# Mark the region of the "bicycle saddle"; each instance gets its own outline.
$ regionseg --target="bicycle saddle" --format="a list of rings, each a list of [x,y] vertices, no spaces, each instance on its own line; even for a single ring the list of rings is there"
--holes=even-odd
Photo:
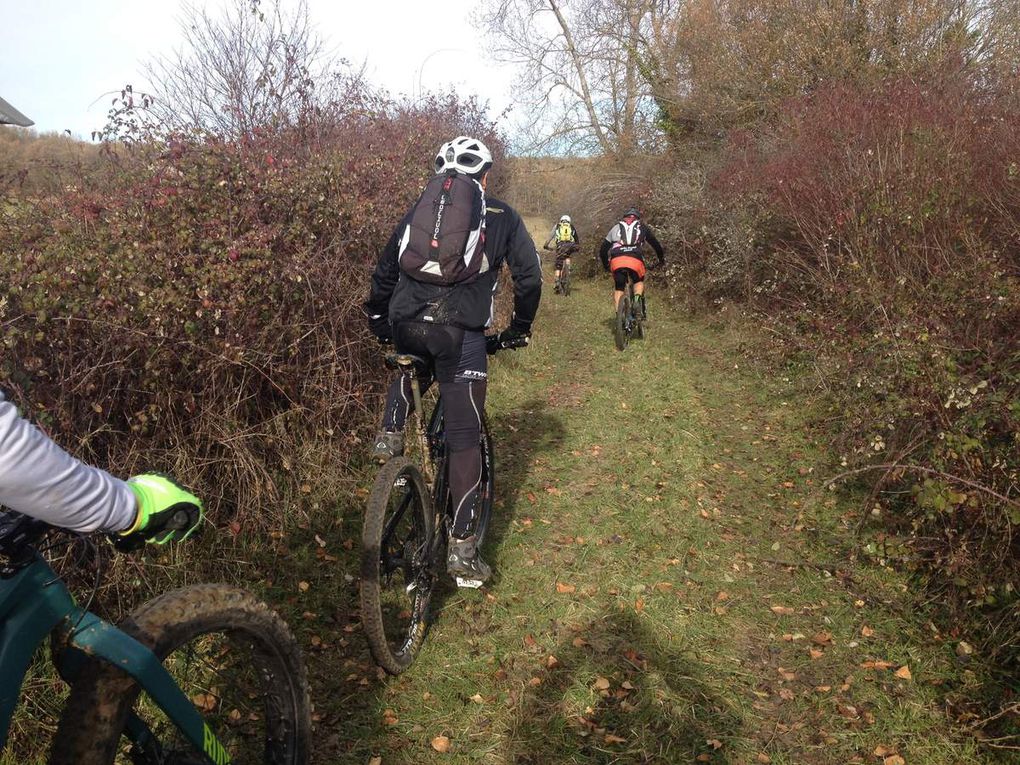
[[[387,354],[385,359],[386,363],[390,368],[408,371],[412,368],[420,370],[427,370],[429,366],[428,361],[421,357],[409,354],[392,353],[394,354]]]

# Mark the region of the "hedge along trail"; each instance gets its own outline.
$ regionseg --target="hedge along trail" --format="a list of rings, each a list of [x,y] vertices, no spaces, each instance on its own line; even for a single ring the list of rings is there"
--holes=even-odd
[[[383,371],[374,344],[368,342],[360,307],[375,257],[427,177],[436,146],[460,132],[479,135],[502,157],[503,143],[476,102],[435,95],[413,104],[397,102],[354,81],[341,102],[310,108],[291,124],[264,128],[232,141],[204,132],[167,134],[139,125],[102,146],[103,161],[78,172],[73,185],[32,195],[9,189],[3,209],[0,316],[4,349],[0,364],[0,384],[31,418],[77,455],[123,476],[145,468],[170,471],[209,500],[212,522],[255,534],[279,527],[292,509],[280,501],[285,497],[334,494],[347,483],[360,428],[373,419]]]

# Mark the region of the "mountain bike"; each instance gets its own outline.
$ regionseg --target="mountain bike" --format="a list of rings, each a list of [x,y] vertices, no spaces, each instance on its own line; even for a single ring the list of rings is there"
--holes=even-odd
[[[569,258],[580,249],[574,242],[561,242],[556,245],[555,251],[557,254],[556,260],[558,261],[561,257],[566,258],[564,261],[560,270],[560,275],[556,280],[554,286],[554,292],[565,296],[569,296],[571,290],[570,273],[571,268]],[[544,249],[553,250],[550,246]]]
[[[621,351],[625,350],[632,335],[639,339],[644,339],[645,331],[644,318],[635,300],[633,273],[630,269],[624,269],[626,273],[626,288],[618,303],[614,328],[616,347]]]
[[[57,545],[39,546],[55,528],[17,513],[3,513],[0,524],[0,748],[6,741],[14,708],[34,651],[52,634],[54,666],[71,691],[53,741],[50,762],[62,765],[109,765],[114,762],[138,765],[179,765],[261,763],[300,765],[308,762],[311,728],[307,675],[296,640],[281,618],[247,592],[227,585],[203,584],[171,591],[140,606],[117,628],[75,603],[66,585],[41,555]]]
[[[569,296],[571,289],[570,276],[571,268],[570,261],[565,261],[562,267],[559,282],[560,292],[565,296]]]
[[[393,457],[381,468],[368,498],[362,538],[361,591],[361,619],[374,660],[387,672],[396,676],[408,668],[423,646],[431,621],[430,604],[442,578],[446,576],[447,544],[454,512],[447,476],[448,453],[441,396],[437,396],[430,413],[423,400],[421,381],[430,375],[430,365],[425,359],[409,354],[391,354],[386,357],[387,365],[405,375],[412,391],[412,403],[405,426],[407,456]],[[495,497],[495,479],[493,443],[483,414],[480,443],[482,471],[479,498],[479,516],[475,532],[480,550],[484,541]],[[482,583],[457,577],[457,587],[478,588]],[[523,340],[505,348],[523,347],[527,341]]]
[[[557,245],[557,257],[564,257],[558,282],[559,292],[565,296],[569,296],[571,289],[570,275],[571,269],[570,259],[572,255],[578,251],[579,247],[573,242],[565,242]]]

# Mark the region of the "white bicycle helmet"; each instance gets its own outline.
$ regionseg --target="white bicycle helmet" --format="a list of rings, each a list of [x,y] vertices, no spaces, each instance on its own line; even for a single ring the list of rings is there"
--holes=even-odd
[[[469,175],[479,175],[489,168],[493,163],[492,155],[485,145],[481,141],[465,136],[460,136],[441,146],[435,160],[435,172],[439,174],[452,170]]]
[[[560,217],[559,222],[563,223],[561,222],[571,223],[571,219],[569,215],[564,214]]]

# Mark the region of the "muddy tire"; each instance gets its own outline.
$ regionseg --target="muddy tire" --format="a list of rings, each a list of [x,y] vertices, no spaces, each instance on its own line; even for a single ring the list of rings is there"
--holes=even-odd
[[[311,710],[306,672],[297,642],[285,622],[271,609],[248,592],[221,584],[204,584],[171,591],[139,607],[118,627],[153,650],[196,706],[234,762],[302,765],[308,762],[311,731]],[[130,710],[144,720],[159,741],[166,763],[205,761],[130,677],[105,661],[93,659],[84,666],[72,689],[53,744],[51,763],[62,765],[106,765],[132,762],[125,730]]]
[[[433,523],[431,503],[424,478],[415,464],[405,457],[389,459],[378,474],[367,504],[362,537],[361,593],[361,620],[373,657],[387,673],[398,675],[410,666],[424,642],[430,622],[429,608],[436,580],[432,559]]]

